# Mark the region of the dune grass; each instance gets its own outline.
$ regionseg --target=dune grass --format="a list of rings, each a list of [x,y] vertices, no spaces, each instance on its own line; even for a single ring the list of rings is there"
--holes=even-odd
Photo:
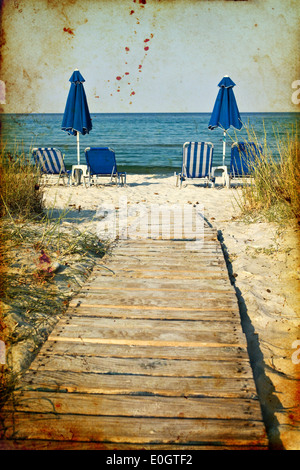
[[[30,157],[24,151],[16,149],[13,153],[5,151],[5,147],[2,146],[0,153],[0,195],[1,199],[0,203],[1,217],[8,214],[27,219],[37,217],[43,213],[43,185],[41,184],[40,173],[37,167],[31,162]]]
[[[270,149],[268,143],[266,134],[265,134],[262,153],[256,159],[251,172],[252,179],[250,184],[243,184],[241,191],[241,197],[238,202],[238,204],[244,216],[258,217],[262,217],[267,220],[285,225],[295,221],[300,223],[300,200],[299,196],[300,188],[300,154],[298,130],[295,128],[285,132],[282,136],[278,130],[274,130],[277,145],[277,149]],[[248,129],[248,142],[261,143],[257,137],[255,131]]]

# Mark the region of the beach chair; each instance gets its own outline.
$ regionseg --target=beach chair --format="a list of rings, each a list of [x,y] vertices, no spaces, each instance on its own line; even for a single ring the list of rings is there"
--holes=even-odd
[[[256,164],[260,158],[262,154],[262,146],[258,144],[251,142],[243,143],[245,142],[236,142],[232,144],[231,151],[231,155],[230,168],[228,177],[227,186],[230,187],[232,180],[242,179],[250,179]]]
[[[63,156],[60,150],[55,148],[33,148],[32,153],[34,160],[36,164],[39,168],[43,176],[45,176],[48,180],[53,178],[50,177],[55,177],[55,180],[57,180],[57,185],[59,182],[61,178],[65,185],[65,178],[67,178],[69,184],[70,182],[71,170],[66,170]]]
[[[87,168],[87,173],[89,181],[89,186],[93,180],[97,184],[98,177],[110,177],[110,181],[116,184],[126,184],[126,172],[118,172],[117,167],[116,159],[114,150],[108,147],[95,147],[91,148],[89,147],[84,150],[88,169]]]
[[[214,180],[212,177],[212,171],[213,153],[214,147],[212,143],[208,142],[186,142],[183,146],[183,150],[182,171],[177,176],[176,186],[180,185],[181,187],[183,181],[189,182],[189,180],[193,183],[198,182],[205,182],[207,186],[209,183],[214,187]]]

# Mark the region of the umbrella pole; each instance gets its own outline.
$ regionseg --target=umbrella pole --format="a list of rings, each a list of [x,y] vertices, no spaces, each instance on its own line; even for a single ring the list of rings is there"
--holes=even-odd
[[[223,166],[225,165],[225,161],[226,145],[226,131],[224,131],[223,138]]]
[[[80,164],[80,150],[79,137],[79,133],[77,130],[77,162],[79,166]]]

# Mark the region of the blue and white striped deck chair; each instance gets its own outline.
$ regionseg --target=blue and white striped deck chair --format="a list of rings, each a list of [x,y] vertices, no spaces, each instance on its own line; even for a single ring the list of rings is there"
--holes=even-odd
[[[231,158],[230,165],[228,186],[230,187],[232,179],[250,178],[262,154],[262,146],[258,144],[251,142],[233,142],[231,149]]]
[[[66,177],[68,180],[68,184],[70,181],[71,170],[66,170],[63,158],[61,151],[55,148],[33,148],[32,153],[36,164],[40,169],[41,173],[46,176],[53,175],[56,177],[58,177],[57,182],[58,183],[61,177],[63,180],[64,185],[65,183],[64,178]]]
[[[212,177],[212,171],[213,153],[214,147],[211,142],[186,142],[183,146],[183,154],[182,171],[177,176],[177,180],[176,185],[178,186],[179,180],[181,187],[183,181],[191,180],[194,184],[198,180],[203,180],[208,186],[208,182],[214,185],[214,180]]]

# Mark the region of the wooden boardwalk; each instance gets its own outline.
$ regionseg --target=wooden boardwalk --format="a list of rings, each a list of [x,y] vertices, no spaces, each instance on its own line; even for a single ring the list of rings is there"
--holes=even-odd
[[[24,376],[14,396],[14,405],[8,404],[5,411],[5,438],[1,448],[50,449],[167,449],[267,449],[266,435],[247,350],[246,340],[242,331],[236,295],[230,283],[221,247],[214,230],[205,227],[203,247],[184,240],[160,239],[120,240],[106,256],[98,262],[90,278],[77,297],[73,299],[66,313],[59,322]]]

